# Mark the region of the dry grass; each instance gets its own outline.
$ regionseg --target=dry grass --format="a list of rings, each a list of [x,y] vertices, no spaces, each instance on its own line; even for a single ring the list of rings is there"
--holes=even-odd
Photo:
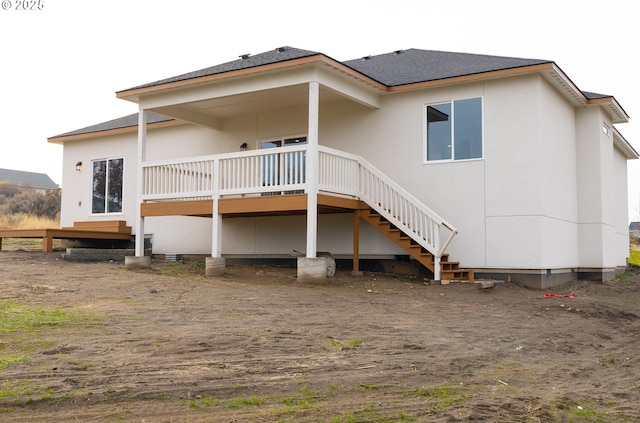
[[[7,229],[35,229],[60,228],[59,218],[53,219],[46,217],[39,217],[35,215],[25,214],[12,214],[10,215],[0,215],[0,230]],[[14,238],[7,238],[2,240],[2,250],[12,251],[15,250],[38,251],[42,250],[42,239]],[[53,245],[54,251],[61,248],[61,240],[54,240]]]
[[[55,228],[60,228],[59,218],[55,219],[52,219],[48,217],[42,217],[26,214],[12,214],[10,215],[0,215],[0,229],[32,229]]]

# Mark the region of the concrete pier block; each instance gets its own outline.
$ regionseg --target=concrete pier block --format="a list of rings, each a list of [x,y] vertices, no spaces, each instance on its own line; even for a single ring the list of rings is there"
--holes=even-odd
[[[297,262],[297,278],[298,282],[307,283],[322,283],[326,282],[327,274],[327,257],[308,258],[306,257],[298,257]]]
[[[151,268],[151,256],[140,256],[142,257],[134,256],[125,256],[125,269],[134,269]]]
[[[212,277],[215,276],[220,276],[226,274],[226,262],[225,258],[221,257],[206,257],[205,262],[206,272],[206,276]]]

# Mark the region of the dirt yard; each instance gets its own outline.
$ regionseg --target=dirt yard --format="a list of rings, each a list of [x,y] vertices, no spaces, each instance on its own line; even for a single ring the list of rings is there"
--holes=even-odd
[[[420,279],[367,273],[359,277],[339,272],[324,285],[297,284],[294,269],[262,267],[229,267],[227,276],[206,279],[202,263],[153,261],[151,270],[131,271],[116,263],[91,264],[63,262],[59,253],[1,252],[0,257],[0,422],[452,422],[463,421],[512,422],[640,422],[640,275],[635,271],[609,283],[577,282],[548,291],[536,291],[504,283],[488,289],[468,284],[431,285]]]

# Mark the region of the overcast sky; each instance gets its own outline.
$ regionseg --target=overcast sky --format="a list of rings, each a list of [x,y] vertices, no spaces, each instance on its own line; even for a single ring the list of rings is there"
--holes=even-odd
[[[362,0],[285,1],[271,0],[218,1],[210,0],[169,1],[165,0],[0,0],[0,37],[2,57],[0,71],[0,168],[47,173],[57,184],[62,184],[62,146],[47,143],[48,137],[137,112],[136,104],[115,98],[115,92],[141,84],[237,59],[243,53],[255,54],[286,45],[321,52],[340,61],[402,49],[415,48],[553,60],[581,90],[613,95],[631,117],[630,123],[616,126],[636,150],[640,152],[640,84],[636,64],[640,47],[640,1],[636,0],[482,0],[396,0],[392,1]],[[630,162],[630,219],[640,220],[640,161]],[[35,6],[34,10],[16,10],[26,4]]]

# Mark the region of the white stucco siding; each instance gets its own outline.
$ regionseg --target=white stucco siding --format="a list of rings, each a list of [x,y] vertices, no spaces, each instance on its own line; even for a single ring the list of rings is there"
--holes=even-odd
[[[168,216],[166,217],[149,217],[145,218],[145,235],[151,239],[152,248],[153,254],[165,254],[169,253],[190,254],[211,254],[212,248],[212,220],[209,218],[181,216]]]
[[[576,266],[578,258],[577,247],[577,218],[575,125],[574,108],[538,75],[497,81],[485,84],[485,148],[487,204],[487,267],[535,268],[556,268]]]
[[[619,232],[627,232],[621,227],[627,227],[626,172],[626,162],[619,152],[615,149],[611,135],[602,130],[604,124],[612,127],[610,120],[598,107],[582,108],[577,114],[578,148],[578,180],[580,265],[587,268],[594,267],[608,268],[622,265],[628,254],[628,235],[623,235]]]
[[[126,220],[130,226],[135,218],[136,188],[136,133],[131,133],[87,140],[66,142],[63,147],[63,185],[61,207],[61,227],[73,226],[74,221],[103,220]],[[123,198],[123,213],[92,214],[92,160],[124,157],[124,166],[123,183],[124,187]],[[83,163],[81,172],[75,171],[75,165],[79,160]]]
[[[614,184],[613,188],[614,194],[614,202],[615,206],[614,211],[615,238],[614,243],[614,258],[616,266],[625,266],[629,255],[629,227],[628,204],[628,186],[627,159],[618,149],[614,148],[613,154]]]
[[[282,217],[236,218],[228,218],[223,220],[223,254],[232,255],[283,256],[289,255],[296,251],[305,253],[306,244],[306,216],[284,216]],[[353,252],[353,215],[349,213],[342,214],[320,215],[318,219],[318,251],[328,251],[335,255],[345,255],[350,256]],[[405,254],[403,251],[369,225],[360,224],[360,251],[363,256],[388,256],[396,254]]]
[[[568,268],[575,267],[579,261],[578,244],[578,214],[576,132],[575,123],[575,107],[571,104],[554,88],[550,86],[546,80],[539,78],[539,86],[538,107],[540,111],[540,119],[538,126],[540,133],[540,174],[541,196],[540,213],[543,218],[543,225],[540,232],[542,246],[541,255],[542,268]]]
[[[200,126],[188,124],[173,126],[148,131],[147,142],[146,161],[161,160],[175,158],[181,158],[215,154],[238,150],[237,146],[225,143],[219,140],[218,131]],[[135,141],[137,146],[137,138]]]

